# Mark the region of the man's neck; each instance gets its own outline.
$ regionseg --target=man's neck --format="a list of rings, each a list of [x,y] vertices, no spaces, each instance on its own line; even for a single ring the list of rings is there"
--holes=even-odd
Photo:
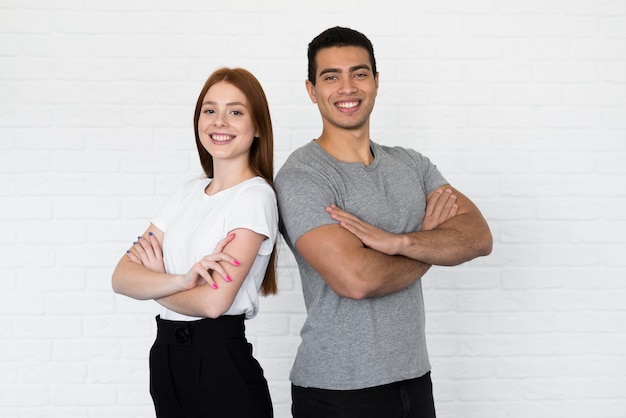
[[[372,163],[374,158],[371,151],[369,133],[367,130],[362,131],[339,131],[335,130],[334,132],[328,132],[324,131],[320,137],[316,140],[319,146],[327,153],[337,160],[344,162],[359,162],[367,166]]]

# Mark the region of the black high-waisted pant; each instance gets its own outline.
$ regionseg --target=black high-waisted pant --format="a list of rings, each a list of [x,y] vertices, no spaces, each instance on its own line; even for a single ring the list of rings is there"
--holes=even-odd
[[[192,321],[169,321],[156,317],[158,330],[156,340],[150,351],[150,390],[158,417],[165,418],[251,417],[266,418],[273,417],[273,410],[267,383],[261,367],[252,355],[252,346],[247,341],[245,336],[244,315]]]

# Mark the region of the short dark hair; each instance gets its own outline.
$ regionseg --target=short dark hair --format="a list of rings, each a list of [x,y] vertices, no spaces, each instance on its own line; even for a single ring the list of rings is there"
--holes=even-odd
[[[355,46],[364,48],[369,54],[372,73],[377,74],[376,64],[372,42],[362,33],[350,28],[335,26],[324,31],[314,38],[308,45],[308,79],[314,86],[316,81],[317,64],[315,59],[318,52],[322,49],[334,47]]]

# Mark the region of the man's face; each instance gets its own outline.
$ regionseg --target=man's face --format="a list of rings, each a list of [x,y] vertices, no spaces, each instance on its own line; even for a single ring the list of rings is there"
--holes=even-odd
[[[368,121],[374,105],[378,87],[378,74],[372,73],[368,52],[364,48],[351,46],[320,49],[317,54],[316,59],[317,68],[315,86],[307,80],[306,82],[307,90],[312,101],[317,104],[325,125],[329,124],[335,127],[343,129],[361,129]]]

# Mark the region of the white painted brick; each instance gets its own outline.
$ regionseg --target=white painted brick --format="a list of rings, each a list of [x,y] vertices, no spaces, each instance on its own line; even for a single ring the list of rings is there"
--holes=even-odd
[[[470,386],[461,382],[456,382],[455,386],[460,400],[466,401],[493,402],[500,401],[508,402],[521,400],[524,396],[524,382],[516,380],[490,379],[483,379],[479,380],[474,380]]]
[[[42,384],[53,380],[59,384],[79,384],[85,382],[87,371],[85,364],[74,362],[60,362],[52,363],[32,362],[22,367],[20,371],[21,380],[25,383],[30,384]]]
[[[533,80],[540,83],[588,83],[597,81],[598,77],[598,67],[596,63],[582,60],[578,61],[538,62],[532,65]]]
[[[546,61],[554,62],[566,60],[570,58],[570,45],[568,40],[556,39],[535,39],[529,40],[525,39],[511,38],[502,41],[503,45],[502,50],[502,58],[506,60],[519,60],[539,62]]]
[[[3,362],[4,363],[0,363],[0,385],[7,385],[12,384],[14,385],[18,383],[18,369],[17,365]]]
[[[50,219],[52,215],[52,206],[47,198],[36,197],[0,197],[0,204],[2,207],[2,212],[0,212],[1,219],[6,220],[33,219],[37,220]]]
[[[495,375],[500,378],[505,378],[509,379],[514,378],[546,378],[547,381],[557,376],[557,368],[552,358],[548,357],[508,357],[506,358],[500,358],[496,360],[496,368]]]
[[[562,87],[549,85],[541,86],[513,85],[502,85],[497,88],[497,102],[507,105],[517,105],[521,106],[534,105],[546,106],[559,104],[562,100],[565,91]]]
[[[127,410],[131,411],[129,407],[132,406],[139,406],[144,405],[146,415],[141,416],[154,416],[154,408],[152,404],[152,400],[146,388],[149,387],[149,383],[146,381],[132,385],[130,384],[118,385],[118,404],[123,407],[121,410]],[[119,407],[114,409],[114,411],[120,411]]]
[[[6,385],[2,384],[0,387],[0,404],[5,405],[13,405],[18,407],[23,406],[36,406],[47,405],[50,400],[48,384],[34,384]]]
[[[533,76],[533,70],[530,64],[524,61],[512,61],[492,60],[488,61],[480,60],[468,62],[466,69],[466,80],[470,82],[485,83],[528,83]]]
[[[30,314],[40,315],[45,313],[45,296],[41,293],[14,291],[9,294],[4,294],[0,295],[0,313],[5,314],[9,314],[13,313],[18,314],[25,314],[32,313]]]
[[[116,401],[116,389],[114,385],[92,384],[55,384],[50,389],[50,402],[52,405],[65,406],[107,406],[114,405]]]
[[[611,40],[602,39],[602,41],[585,39],[583,40],[576,40],[572,42],[572,57],[577,60],[597,60],[601,61],[606,60],[624,60],[626,57],[626,40],[619,39]]]
[[[400,35],[407,40],[416,37],[444,37],[459,36],[463,35],[467,20],[461,15],[455,15],[449,14],[437,15],[422,13],[406,13],[398,16],[398,27],[400,31]],[[415,2],[416,5],[423,2]]]
[[[495,89],[481,85],[461,85],[451,84],[449,85],[433,85],[430,90],[432,104],[439,105],[482,105],[493,104],[495,101]]]
[[[52,343],[48,340],[26,339],[20,339],[9,344],[8,339],[2,341],[2,361],[8,361],[15,365],[20,364],[26,364],[27,362],[38,361],[43,362],[52,360]],[[14,337],[17,332],[13,332]],[[20,325],[17,323],[16,327]]]
[[[581,15],[598,16],[609,16],[622,15],[626,14],[626,4],[619,0],[610,0],[599,2],[584,0],[573,0],[563,4],[563,11],[567,14]]]
[[[120,349],[119,344],[111,340],[102,340],[92,339],[90,340],[66,341],[56,341],[53,343],[52,350],[54,360],[62,362],[80,362],[99,361],[109,362],[109,368],[112,361],[120,358]]]
[[[534,112],[531,108],[515,106],[516,107],[483,107],[472,110],[470,117],[472,126],[480,128],[506,128],[522,129],[534,127]]]
[[[518,38],[523,37],[528,37],[531,33],[533,19],[529,17],[519,15],[507,16],[496,15],[476,16],[471,15],[465,18],[466,35],[473,37],[492,37],[497,39],[502,38],[514,37]]]
[[[626,63],[619,61],[613,62],[604,62],[599,65],[599,71],[601,80],[604,81],[618,83],[626,83]]]
[[[470,314],[458,315],[434,312],[428,312],[428,324],[427,326],[429,333],[438,334],[452,334],[456,335],[463,334],[483,334],[488,332],[490,328],[490,324],[491,320],[489,315],[485,314]]]
[[[465,2],[458,0],[443,0],[435,3],[430,3],[431,9],[433,12],[442,13],[450,13],[475,14],[489,13],[493,11],[493,3],[485,0],[477,0],[469,2]]]
[[[437,44],[438,55],[444,59],[467,59],[480,60],[495,59],[501,56],[501,43],[498,39],[480,38],[464,39],[460,40],[458,39],[440,38]]]
[[[493,314],[491,318],[491,331],[497,334],[503,333],[508,334],[535,334],[548,333],[554,330],[555,326],[555,315],[551,313],[504,313],[502,314]]]
[[[592,38],[597,36],[599,31],[601,31],[604,25],[600,25],[597,19],[592,17],[562,16],[537,16],[533,18],[533,34],[538,37],[543,38],[567,38],[571,39],[588,38]]]
[[[523,391],[525,399],[538,400],[558,400],[569,399],[567,400],[583,399],[587,397],[588,389],[587,391],[588,382],[584,379],[573,379],[551,379],[542,382],[535,380],[527,380]]]
[[[481,379],[494,377],[496,373],[495,364],[491,359],[481,358],[472,358],[452,359],[448,358],[446,359],[433,359],[431,362],[433,370],[437,370],[437,374],[442,378],[458,380],[471,379]]]
[[[527,353],[532,356],[567,355],[586,356],[589,351],[589,345],[586,340],[586,336],[573,336],[563,335],[555,336],[553,333],[542,336],[532,336],[532,338],[527,338]]]

